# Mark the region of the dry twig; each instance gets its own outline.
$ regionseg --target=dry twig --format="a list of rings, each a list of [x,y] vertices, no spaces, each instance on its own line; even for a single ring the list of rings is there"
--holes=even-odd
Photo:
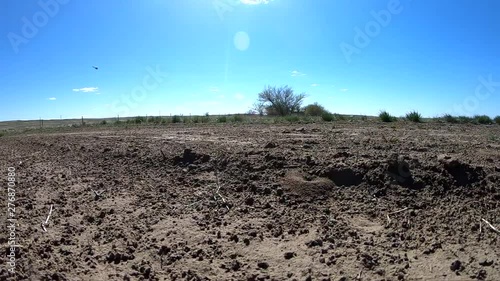
[[[53,210],[53,205],[51,205],[50,208],[49,213],[44,223],[43,221],[41,224],[42,228],[45,231],[43,232],[47,232],[47,231],[45,227],[47,225]]]
[[[485,223],[495,232],[499,234],[500,234],[500,230],[499,230],[491,224],[491,223],[484,219],[480,219]]]

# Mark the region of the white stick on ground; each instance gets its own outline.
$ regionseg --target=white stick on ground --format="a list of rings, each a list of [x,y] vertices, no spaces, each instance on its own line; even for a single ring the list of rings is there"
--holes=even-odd
[[[50,208],[49,213],[44,223],[43,221],[41,225],[44,231],[47,232],[46,228],[44,227],[47,225],[53,210],[53,205],[51,205]]]
[[[406,207],[400,210],[395,211],[388,214],[395,214],[405,211],[409,209],[410,208]]]
[[[495,232],[499,234],[500,234],[500,230],[499,230],[486,220],[484,219],[480,219],[485,223]]]

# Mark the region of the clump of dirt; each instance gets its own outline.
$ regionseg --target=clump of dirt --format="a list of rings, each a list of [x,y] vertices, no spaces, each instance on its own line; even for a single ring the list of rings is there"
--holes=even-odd
[[[326,198],[330,195],[332,190],[336,186],[333,182],[327,178],[321,177],[317,177],[306,174],[296,171],[291,171],[285,175],[285,177],[281,180],[281,184],[283,187],[285,192],[291,194],[295,195],[301,198],[311,199]]]

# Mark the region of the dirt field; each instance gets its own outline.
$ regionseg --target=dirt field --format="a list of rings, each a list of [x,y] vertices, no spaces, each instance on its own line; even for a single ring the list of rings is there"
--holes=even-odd
[[[295,125],[188,125],[126,129],[96,128],[65,133],[19,135],[0,138],[0,163],[2,178],[7,178],[7,167],[16,167],[16,239],[21,248],[16,254],[15,280],[500,280],[500,236],[485,221],[500,229],[500,126],[359,122]],[[8,255],[8,230],[4,226],[0,241]],[[2,261],[0,280],[9,280],[8,265]],[[2,213],[7,214],[7,198],[2,194]],[[44,231],[42,226],[52,204],[53,210]]]

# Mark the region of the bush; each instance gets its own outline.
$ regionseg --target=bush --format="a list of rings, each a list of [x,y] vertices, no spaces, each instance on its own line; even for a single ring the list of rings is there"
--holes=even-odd
[[[233,121],[236,122],[243,122],[244,120],[243,116],[239,115],[234,115],[233,117]]]
[[[334,113],[333,116],[335,120],[341,121],[345,121],[346,119],[347,118],[343,115],[336,113]]]
[[[422,118],[421,114],[416,111],[412,111],[406,114],[406,119],[410,121],[419,123],[422,122]]]
[[[158,116],[154,117],[155,116],[151,117],[150,117],[148,121],[149,122],[151,122],[155,124],[159,124],[162,123],[162,118]]]
[[[135,123],[138,124],[145,122],[145,118],[141,116],[137,116],[134,120]]]
[[[492,124],[493,122],[491,118],[489,116],[485,115],[475,115],[473,119],[474,119],[474,121],[480,124]]]
[[[362,122],[363,121],[369,120],[368,119],[366,115],[362,115],[361,118]]]
[[[99,123],[102,125],[106,125],[107,123],[107,121],[105,120],[103,120]]]
[[[308,105],[304,108],[304,114],[307,116],[322,116],[322,114],[326,112],[325,108],[317,103],[312,104]]]
[[[172,123],[180,123],[182,121],[180,117],[176,115],[175,114],[172,118]]]
[[[221,116],[217,118],[217,122],[222,123],[226,123],[227,121],[227,117],[225,116]]]
[[[289,115],[285,117],[285,120],[289,122],[295,123],[300,121],[300,120],[299,116],[295,115]]]
[[[495,123],[500,125],[500,116],[496,116],[494,119],[494,121]]]
[[[287,116],[291,114],[299,112],[303,101],[306,96],[304,93],[300,94],[295,94],[291,88],[287,86],[284,86],[279,88],[268,86],[258,95],[258,103],[265,108],[268,115],[274,115]]]
[[[334,120],[334,115],[328,112],[324,112],[321,116],[322,120],[328,122],[330,122]]]
[[[470,117],[466,116],[460,116],[457,118],[459,123],[470,123],[474,120]]]
[[[391,122],[396,121],[396,118],[388,113],[387,111],[381,111],[379,115],[380,120],[384,122]]]
[[[443,118],[445,122],[452,123],[457,123],[460,121],[457,118],[449,114],[445,114],[444,116],[443,114]]]

